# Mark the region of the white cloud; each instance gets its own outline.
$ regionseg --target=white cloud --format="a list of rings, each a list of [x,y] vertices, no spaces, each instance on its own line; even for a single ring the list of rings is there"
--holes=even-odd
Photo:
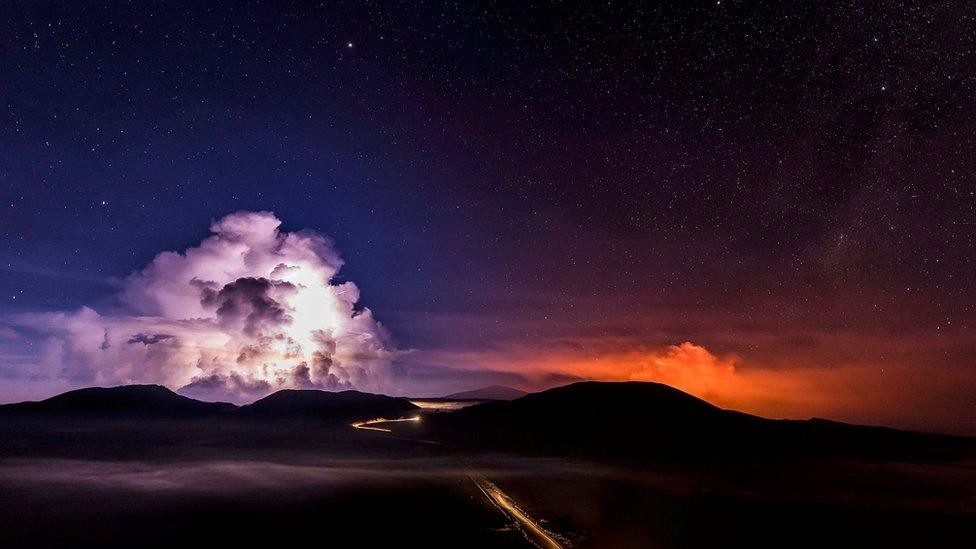
[[[11,320],[15,327],[38,332],[45,338],[41,350],[27,368],[30,376],[66,379],[74,384],[161,383],[194,396],[246,400],[275,389],[289,387],[354,388],[379,391],[388,385],[391,361],[396,352],[388,334],[368,309],[355,309],[360,290],[351,282],[334,285],[330,282],[343,264],[331,240],[313,231],[280,232],[280,221],[270,212],[237,212],[212,223],[212,236],[184,252],[159,253],[148,267],[125,278],[120,296],[128,314],[102,315],[87,306],[77,311],[20,315]]]

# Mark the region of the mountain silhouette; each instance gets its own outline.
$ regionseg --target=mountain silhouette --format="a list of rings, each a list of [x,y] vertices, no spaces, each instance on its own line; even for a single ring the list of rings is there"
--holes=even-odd
[[[411,432],[402,434],[451,443],[461,449],[614,459],[708,459],[718,456],[820,455],[896,459],[953,459],[976,452],[976,439],[846,424],[817,418],[806,420],[773,420],[721,408],[667,385],[644,382],[581,382],[505,401],[493,400],[455,411],[426,414],[424,421],[409,426]],[[242,421],[257,421],[267,425],[276,421],[312,421],[337,423],[378,418],[393,419],[416,413],[420,409],[408,399],[353,391],[281,390],[245,406],[194,400],[157,385],[132,385],[119,387],[78,389],[42,401],[0,405],[0,418],[15,419],[5,425],[43,425],[94,420],[175,420],[207,418],[207,430],[242,429]]]
[[[116,387],[94,387],[74,390],[37,402],[25,402],[14,404],[0,405],[0,414],[15,415],[50,415],[133,418],[182,418],[205,417],[230,411],[236,407],[232,404],[219,402],[203,402],[179,395],[165,387],[158,385],[128,385]]]
[[[394,418],[419,409],[407,399],[353,391],[330,392],[319,390],[281,390],[240,408],[232,404],[219,402],[204,402],[180,395],[160,385],[129,385],[109,388],[94,387],[70,391],[42,401],[0,405],[0,416],[24,418],[69,418],[82,420],[87,418],[136,419],[182,419],[202,417],[224,420],[238,419],[259,420],[293,419],[330,420],[368,419],[380,417]]]
[[[253,419],[293,419],[336,420],[367,419],[380,417],[395,418],[403,414],[416,411],[418,407],[405,398],[393,397],[350,390],[338,392],[331,392],[319,390],[307,390],[285,389],[276,392],[241,408],[235,412],[235,416]]]
[[[513,400],[529,394],[527,392],[506,386],[494,385],[469,391],[455,393],[442,397],[443,399],[466,400]]]
[[[422,423],[427,436],[451,441],[463,447],[542,454],[619,458],[688,457],[708,458],[719,455],[803,453],[936,458],[974,449],[974,439],[844,424],[820,419],[802,420],[773,420],[721,408],[667,385],[647,382],[580,382],[521,397],[515,400],[487,402],[449,413],[431,415]]]

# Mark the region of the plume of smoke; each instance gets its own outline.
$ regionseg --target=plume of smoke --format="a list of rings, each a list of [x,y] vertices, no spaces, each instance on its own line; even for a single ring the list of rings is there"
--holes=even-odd
[[[120,296],[130,314],[105,316],[86,306],[77,312],[20,315],[14,323],[39,332],[46,337],[31,374],[38,377],[64,378],[75,384],[104,384],[142,382],[162,383],[195,397],[246,400],[278,388],[354,388],[377,391],[388,385],[391,361],[396,352],[389,335],[368,309],[358,309],[359,291],[353,282],[331,283],[342,263],[331,239],[312,231],[280,232],[280,221],[270,212],[235,212],[211,224],[212,235],[183,253],[165,252],[157,255],[148,267],[125,278]]]

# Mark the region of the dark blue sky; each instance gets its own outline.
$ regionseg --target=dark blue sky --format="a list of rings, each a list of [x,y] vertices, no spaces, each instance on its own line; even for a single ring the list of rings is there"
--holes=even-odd
[[[765,368],[885,363],[895,355],[902,370],[924,361],[937,378],[968,379],[965,400],[976,392],[972,330],[974,280],[974,16],[965,1],[927,5],[729,1],[565,6],[531,2],[359,2],[103,3],[12,2],[0,8],[0,314],[112,306],[113,280],[140,269],[162,250],[183,250],[204,238],[211,220],[238,210],[272,210],[291,229],[311,228],[334,237],[347,263],[342,275],[362,287],[364,300],[405,348],[469,350],[540,346],[553,339],[620,338],[649,348],[691,340]],[[871,343],[893,332],[932,342],[941,356],[885,351]],[[837,334],[860,334],[869,358],[845,339],[842,351],[830,343]]]
[[[5,106],[3,124],[4,271],[5,306],[17,309],[58,308],[88,303],[107,293],[106,279],[143,267],[158,251],[184,248],[201,240],[211,219],[241,209],[273,210],[293,228],[314,228],[334,236],[348,261],[347,275],[357,280],[378,308],[426,308],[436,304],[445,286],[461,287],[481,280],[482,247],[472,241],[483,229],[471,218],[478,202],[449,190],[476,187],[476,179],[491,179],[450,119],[423,113],[416,96],[424,93],[423,82],[408,83],[395,66],[403,42],[416,42],[417,32],[397,32],[389,17],[377,21],[347,10],[261,6],[194,11],[193,7],[121,5],[99,8],[38,5],[7,10],[11,26],[22,24],[4,43]]]

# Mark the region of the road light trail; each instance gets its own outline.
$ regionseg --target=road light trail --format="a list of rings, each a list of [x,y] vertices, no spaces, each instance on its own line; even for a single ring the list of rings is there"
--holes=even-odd
[[[523,534],[531,543],[543,549],[562,549],[561,545],[547,532],[526,513],[520,509],[512,499],[493,483],[485,478],[468,475],[470,480],[479,488],[489,501],[493,503],[503,514],[512,518]],[[354,422],[351,426],[357,429],[391,433],[392,429],[377,425],[398,422],[413,422],[420,421],[421,417],[418,415],[409,417],[392,419],[378,418]]]
[[[482,477],[468,476],[490,500],[503,512],[514,519],[523,533],[530,542],[544,549],[562,549],[562,546],[527,514],[518,507],[513,500],[493,483]]]
[[[413,416],[406,418],[387,419],[385,418],[376,418],[352,423],[351,426],[357,429],[370,430],[384,432],[392,432],[392,430],[388,428],[375,426],[377,424],[411,421],[420,421],[420,416]]]

